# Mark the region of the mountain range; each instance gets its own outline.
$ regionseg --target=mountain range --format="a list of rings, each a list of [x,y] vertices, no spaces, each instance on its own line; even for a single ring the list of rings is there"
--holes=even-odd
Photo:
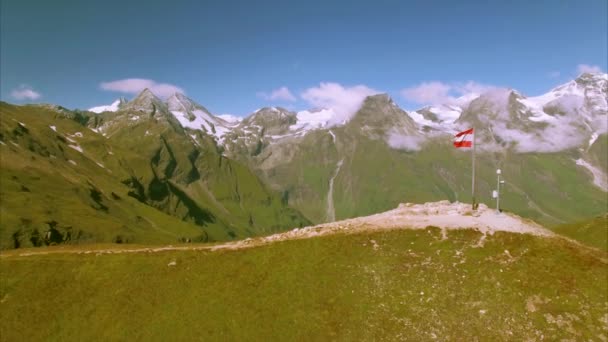
[[[452,136],[458,130],[475,127],[478,150],[478,199],[491,204],[491,192],[496,186],[495,169],[502,168],[506,183],[501,189],[503,208],[550,227],[596,216],[606,211],[608,155],[608,74],[585,74],[538,97],[527,97],[515,90],[498,88],[409,112],[402,109],[386,94],[368,96],[354,113],[345,114],[334,108],[319,108],[297,112],[278,107],[264,107],[240,120],[215,114],[179,92],[163,100],[147,89],[130,101],[121,98],[109,105],[74,111],[55,105],[24,105],[1,104],[0,147],[2,162],[2,248],[76,241],[146,242],[186,240],[213,241],[243,238],[318,223],[371,214],[395,207],[400,202],[451,201],[470,201],[471,154],[451,146]]]

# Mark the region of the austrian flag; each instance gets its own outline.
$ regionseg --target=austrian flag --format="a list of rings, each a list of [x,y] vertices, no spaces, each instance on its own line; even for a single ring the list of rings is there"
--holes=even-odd
[[[455,135],[455,138],[453,143],[456,148],[467,147],[472,147],[473,145],[473,141],[474,129],[472,128],[467,130],[460,132]]]

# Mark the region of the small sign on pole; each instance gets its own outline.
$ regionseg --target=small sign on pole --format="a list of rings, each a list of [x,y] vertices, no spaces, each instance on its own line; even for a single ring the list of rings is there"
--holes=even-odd
[[[493,190],[492,193],[492,198],[496,198],[498,197],[498,193],[497,190]]]

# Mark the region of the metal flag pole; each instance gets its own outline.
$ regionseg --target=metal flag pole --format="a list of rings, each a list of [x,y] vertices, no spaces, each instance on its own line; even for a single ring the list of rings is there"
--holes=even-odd
[[[496,199],[496,212],[499,213],[500,213],[500,183],[501,169],[497,169],[496,174],[497,172],[497,176]]]
[[[476,149],[476,134],[474,126],[473,129],[473,139],[472,160],[472,210],[477,210],[476,197],[475,177],[476,171],[476,165],[475,161]]]

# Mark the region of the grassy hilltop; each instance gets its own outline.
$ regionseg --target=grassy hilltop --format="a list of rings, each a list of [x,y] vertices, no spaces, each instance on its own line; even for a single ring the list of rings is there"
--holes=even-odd
[[[522,340],[600,340],[608,335],[608,291],[607,254],[557,238],[498,232],[487,238],[483,247],[478,247],[480,234],[471,230],[450,231],[444,241],[438,229],[430,228],[425,230],[398,230],[350,235],[339,234],[317,238],[288,241],[248,249],[211,251],[174,251],[127,254],[60,254],[18,256],[18,251],[5,252],[1,258],[0,331],[3,341],[94,340],[278,340]]]

